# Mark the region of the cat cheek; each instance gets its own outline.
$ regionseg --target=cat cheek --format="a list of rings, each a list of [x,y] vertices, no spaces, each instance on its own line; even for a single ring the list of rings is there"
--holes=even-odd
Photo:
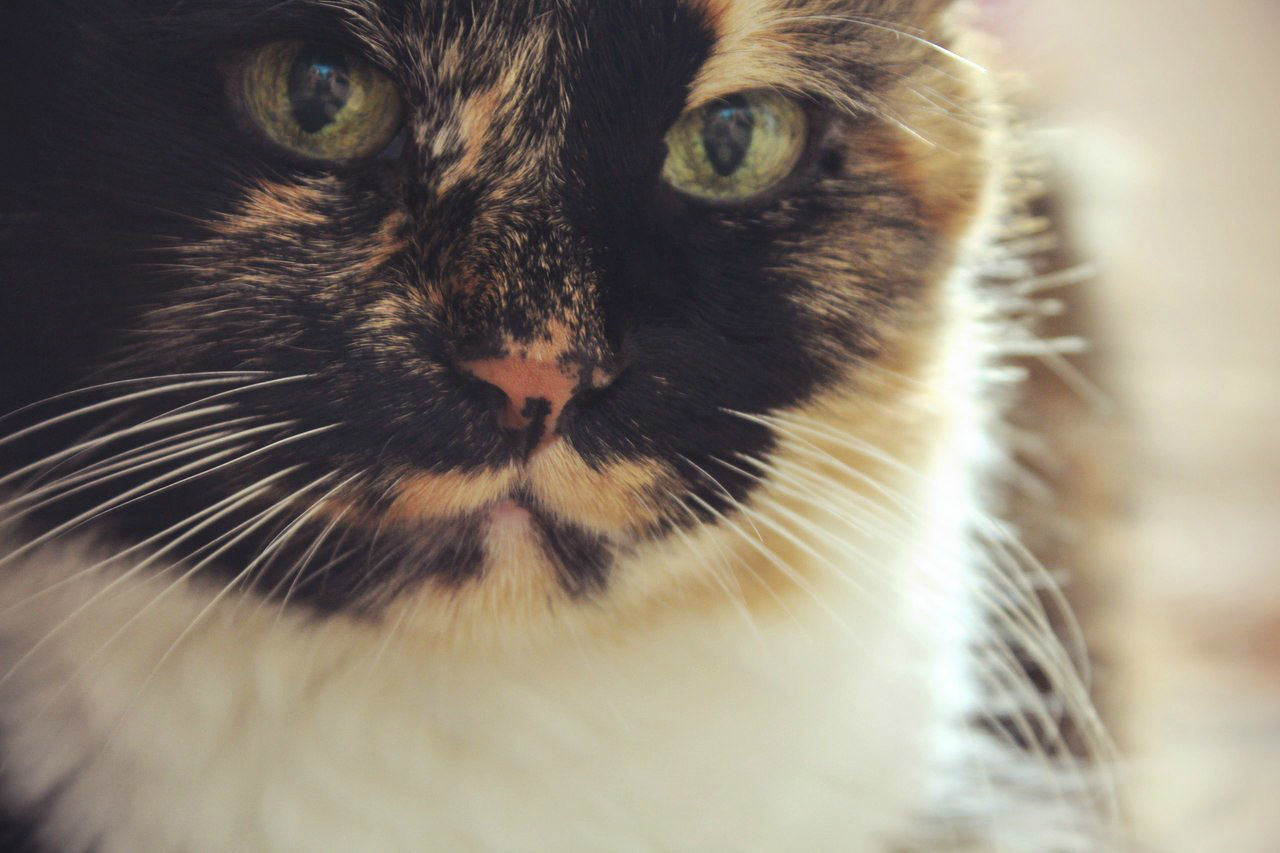
[[[392,522],[405,522],[426,519],[458,517],[479,511],[506,497],[511,490],[516,478],[512,470],[503,472],[466,474],[437,474],[417,473],[404,476],[396,486],[391,504],[384,514],[385,519]]]
[[[323,209],[330,196],[324,188],[293,183],[263,181],[248,190],[242,200],[233,211],[215,218],[210,229],[219,236],[238,237],[251,234],[288,232],[301,227],[325,226],[330,222]]]
[[[915,140],[903,139],[896,141],[888,167],[894,174],[899,184],[905,188],[917,202],[923,225],[931,231],[945,238],[955,239],[975,216],[987,178],[987,171],[975,157],[937,150]],[[971,144],[963,150],[973,150]]]
[[[533,493],[549,510],[606,535],[631,536],[662,522],[670,503],[666,496],[679,493],[678,479],[669,466],[657,460],[618,461],[595,466],[589,465],[563,441],[536,458],[530,473]]]
[[[407,232],[410,221],[409,216],[402,211],[394,211],[385,217],[369,241],[367,247],[350,265],[351,270],[363,276],[371,275],[375,273],[409,248],[410,242]]]

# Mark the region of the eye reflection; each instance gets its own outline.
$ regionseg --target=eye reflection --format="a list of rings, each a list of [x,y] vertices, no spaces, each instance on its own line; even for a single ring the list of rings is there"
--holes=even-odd
[[[755,117],[745,98],[739,94],[720,100],[707,109],[703,123],[702,138],[708,160],[718,175],[728,177],[742,165],[750,149],[755,126]]]
[[[306,133],[316,133],[333,122],[350,98],[351,84],[346,59],[340,52],[309,46],[300,52],[290,71],[288,85],[288,94],[293,117]]]

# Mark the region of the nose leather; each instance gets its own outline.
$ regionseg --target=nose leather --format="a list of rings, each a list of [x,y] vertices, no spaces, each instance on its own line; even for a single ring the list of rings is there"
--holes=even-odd
[[[529,442],[535,452],[554,441],[558,422],[563,409],[579,388],[579,370],[574,367],[562,367],[555,362],[518,356],[462,361],[459,366],[474,377],[498,388],[507,397],[498,421],[505,429],[532,431]]]

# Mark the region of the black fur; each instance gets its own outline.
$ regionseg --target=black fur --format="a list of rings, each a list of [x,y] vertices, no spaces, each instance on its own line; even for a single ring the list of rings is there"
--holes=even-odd
[[[938,249],[911,197],[889,171],[854,162],[867,122],[814,98],[808,154],[794,177],[764,197],[739,205],[705,204],[661,183],[664,132],[685,108],[691,82],[715,45],[712,24],[678,0],[546,2],[347,2],[348,16],[309,2],[105,0],[32,4],[9,13],[5,38],[6,194],[3,203],[3,404],[9,409],[85,382],[199,371],[251,370],[303,380],[225,396],[236,416],[291,424],[254,436],[255,446],[286,442],[260,458],[172,484],[97,519],[130,540],[147,537],[275,471],[297,465],[282,486],[293,490],[327,472],[354,480],[343,497],[373,517],[385,508],[403,472],[493,471],[527,456],[530,438],[497,428],[493,396],[456,366],[461,360],[495,354],[507,340],[536,342],[556,320],[571,329],[566,358],[614,377],[607,387],[578,394],[559,421],[563,438],[593,467],[620,460],[657,460],[676,470],[697,506],[610,541],[542,513],[539,526],[567,592],[585,594],[605,588],[613,552],[674,525],[707,521],[752,489],[749,477],[713,463],[717,456],[767,454],[772,434],[725,411],[763,412],[800,403],[879,351],[878,327],[909,305]],[[248,130],[229,83],[245,50],[281,38],[317,39],[363,54],[398,84],[410,119],[395,147],[367,162],[326,165],[300,161]],[[477,518],[424,521],[430,532],[410,525],[345,526],[296,578],[287,571],[301,555],[291,544],[244,581],[323,609],[357,605],[430,577],[463,585],[484,565]],[[545,33],[543,57],[527,69],[518,98],[502,101],[499,121],[520,129],[503,142],[488,138],[473,169],[445,188],[441,180],[465,158],[458,146],[433,151],[460,107],[500,81],[513,48],[532,33]],[[247,194],[264,186],[306,187],[304,214],[273,223],[244,220],[232,235],[217,230],[241,215]],[[262,508],[254,503],[209,531],[210,570],[237,574],[281,528],[272,523],[221,552],[213,539]],[[33,535],[163,471],[158,468],[85,490],[26,518]],[[89,417],[0,448],[6,468],[21,467],[108,423]],[[865,58],[840,60],[851,34],[825,23],[807,37],[832,46],[826,73],[855,90],[879,82]],[[116,412],[118,426],[175,411],[223,388],[165,396]],[[848,266],[847,281],[816,281],[796,263],[817,254]],[[856,250],[860,232],[895,250],[871,260]],[[381,240],[396,244],[378,264],[357,265]],[[464,44],[460,66],[445,63],[445,46]],[[11,422],[16,427],[58,411],[53,406]],[[804,307],[812,293],[829,307],[819,315]],[[285,439],[332,426],[304,442]]]

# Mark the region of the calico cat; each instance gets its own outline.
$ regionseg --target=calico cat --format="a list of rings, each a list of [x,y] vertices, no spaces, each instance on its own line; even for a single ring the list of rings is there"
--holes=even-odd
[[[1031,348],[1024,269],[1007,244],[1023,228],[1005,119],[958,11],[942,0],[54,0],[9,12],[5,27],[4,396],[0,609],[0,793],[24,844],[51,851],[409,850],[1099,849],[1108,799],[1087,763],[1103,741],[1072,659],[1046,616],[1029,558],[995,516],[1000,415],[1013,391],[1006,358]]]

